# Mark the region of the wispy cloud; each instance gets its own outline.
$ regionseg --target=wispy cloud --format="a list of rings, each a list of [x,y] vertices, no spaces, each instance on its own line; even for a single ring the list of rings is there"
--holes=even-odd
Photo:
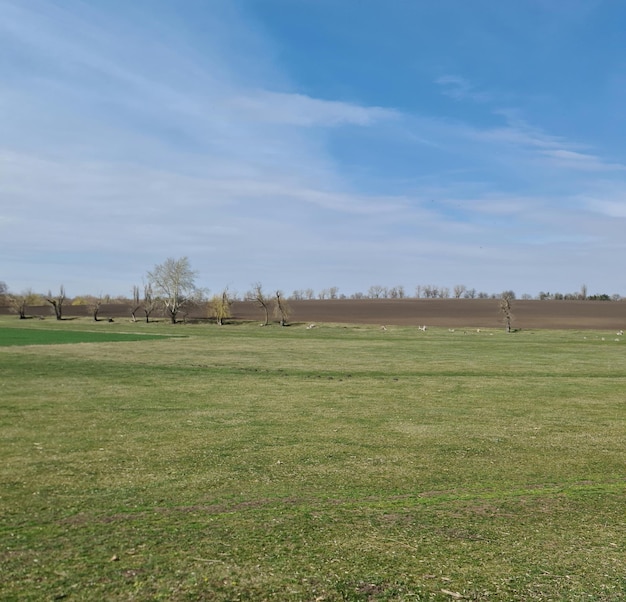
[[[534,248],[526,260],[540,260],[542,252],[598,240],[609,246],[619,239],[614,222],[623,217],[624,169],[618,157],[526,115],[523,109],[501,109],[502,97],[493,83],[451,74],[420,83],[459,101],[454,118],[422,105],[418,95],[403,103],[385,97],[379,85],[370,98],[351,80],[327,90],[303,84],[279,65],[266,30],[231,2],[215,2],[215,10],[200,9],[204,27],[198,29],[167,2],[155,2],[155,16],[135,11],[131,2],[114,11],[101,3],[0,0],[0,54],[10,58],[0,64],[0,110],[12,119],[0,119],[0,257],[4,265],[16,266],[5,277],[12,287],[55,287],[60,275],[75,270],[78,293],[102,288],[99,277],[123,293],[152,265],[167,256],[187,254],[208,279],[209,289],[228,284],[239,289],[260,278],[281,289],[335,285],[362,290],[375,281],[412,284],[406,280],[459,282],[471,273],[478,286],[498,286],[502,272],[521,273],[525,244]],[[567,261],[553,261],[568,272]]]
[[[555,166],[565,169],[596,172],[609,171],[622,171],[626,170],[626,165],[604,161],[600,157],[590,154],[576,152],[562,149],[556,150],[546,150],[541,153],[550,158]]]
[[[456,100],[468,100],[480,103],[485,103],[494,100],[494,94],[480,89],[465,78],[455,75],[443,75],[435,79],[435,83],[441,86],[443,94]]]
[[[343,102],[318,99],[300,94],[291,94],[261,90],[248,92],[245,96],[239,96],[232,99],[231,107],[252,120],[265,123],[282,124],[306,127],[319,126],[335,126],[345,124],[367,126],[379,121],[393,119],[399,116],[397,111],[378,107],[369,107]]]

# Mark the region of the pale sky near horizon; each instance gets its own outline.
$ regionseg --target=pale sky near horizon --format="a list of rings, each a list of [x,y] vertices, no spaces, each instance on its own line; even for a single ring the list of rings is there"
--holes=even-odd
[[[466,286],[491,293],[575,292],[585,283],[589,293],[626,294],[623,261],[626,251],[626,4],[620,0],[472,0],[117,0],[0,0],[0,277],[14,293],[28,288],[42,292],[64,285],[68,295],[91,294],[128,295],[154,265],[170,257],[188,256],[201,286],[217,293],[226,287],[241,294],[259,280],[267,290],[339,287],[340,293],[366,292],[371,285],[402,286],[411,295],[417,285]]]

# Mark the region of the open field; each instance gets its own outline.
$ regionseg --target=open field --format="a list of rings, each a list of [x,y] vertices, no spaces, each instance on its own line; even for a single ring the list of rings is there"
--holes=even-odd
[[[301,300],[288,302],[292,310],[291,321],[302,323],[366,324],[466,328],[498,328],[503,324],[498,299],[342,299],[338,300]],[[521,329],[589,329],[614,331],[626,328],[626,301],[562,301],[514,300],[513,305],[513,327]],[[260,321],[264,316],[255,303],[236,301],[232,307],[233,320]],[[107,304],[102,306],[100,316],[129,320],[131,308],[126,304]],[[89,317],[89,308],[85,306],[73,306],[65,304],[64,313],[69,317]],[[27,308],[30,315],[51,317],[51,305]],[[190,318],[207,318],[208,310],[195,308],[190,314]],[[8,307],[0,307],[0,315],[9,313]],[[138,318],[143,314],[139,311]]]
[[[504,600],[618,601],[626,598],[626,340],[607,329],[535,330],[527,326],[508,336],[501,328],[472,330],[387,325],[386,332],[373,324],[266,327],[246,323],[227,326],[151,323],[0,319],[0,335],[23,344],[0,347],[1,600],[456,600]],[[82,342],[54,344],[70,332]],[[114,333],[122,340],[97,342],[95,337]],[[179,336],[136,340],[138,334]]]

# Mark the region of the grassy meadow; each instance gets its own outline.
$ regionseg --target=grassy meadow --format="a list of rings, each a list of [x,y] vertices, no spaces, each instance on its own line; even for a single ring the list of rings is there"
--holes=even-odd
[[[618,601],[626,598],[626,341],[612,332],[457,330],[340,325],[259,327],[258,323],[226,325],[34,320],[1,317],[0,322],[0,600],[183,600],[248,601],[511,600]]]

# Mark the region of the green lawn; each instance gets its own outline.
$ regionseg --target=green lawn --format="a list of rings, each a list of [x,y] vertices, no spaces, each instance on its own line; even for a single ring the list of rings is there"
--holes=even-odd
[[[511,600],[614,601],[626,599],[626,341],[609,333],[449,330],[346,326],[267,328],[249,324],[230,326],[31,321],[0,317],[0,337],[17,328],[23,344],[0,348],[0,471],[1,562],[0,600],[455,600]],[[95,337],[124,336],[119,342]]]
[[[6,327],[3,323],[0,327],[0,347],[13,346],[88,343],[134,341],[163,338],[164,335],[156,334],[105,331],[102,326],[99,330],[70,330],[34,328]]]

